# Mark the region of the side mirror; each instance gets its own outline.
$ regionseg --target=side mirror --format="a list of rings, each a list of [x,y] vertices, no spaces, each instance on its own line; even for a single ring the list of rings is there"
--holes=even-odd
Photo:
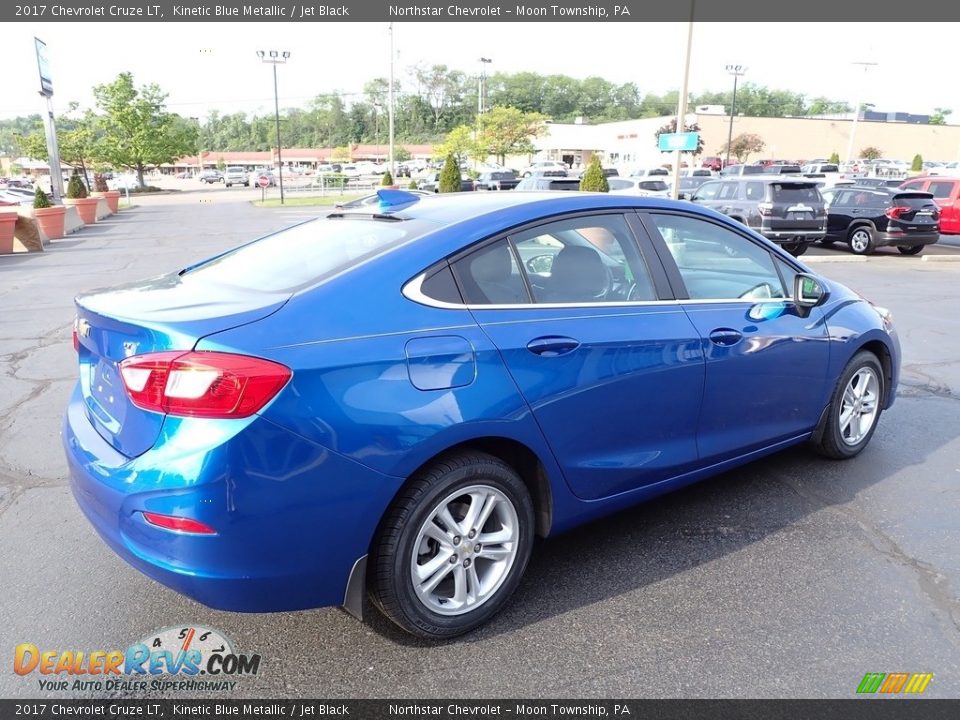
[[[826,296],[826,290],[817,278],[809,274],[801,273],[795,275],[793,295],[793,301],[796,306],[800,308],[812,308],[817,306],[825,300]]]

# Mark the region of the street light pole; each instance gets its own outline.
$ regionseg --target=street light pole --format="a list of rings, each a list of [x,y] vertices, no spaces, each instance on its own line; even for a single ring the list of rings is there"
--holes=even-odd
[[[391,177],[396,181],[395,158],[395,135],[394,130],[395,108],[394,83],[394,65],[395,57],[393,23],[389,23],[390,46],[390,61],[388,107],[389,163],[389,169]]]
[[[684,133],[686,129],[685,121],[687,110],[689,87],[689,73],[692,49],[695,5],[695,0],[691,0],[690,19],[687,24],[684,53],[684,69],[678,102],[676,126],[676,133]],[[681,173],[682,152],[678,150],[674,153],[673,180],[671,192],[672,198],[676,200],[679,196],[679,188]]]
[[[863,84],[857,83],[858,90],[856,103],[854,109],[854,115],[845,159],[847,165],[851,165],[853,158],[852,159],[855,135],[860,113],[861,100],[863,88]],[[862,66],[864,71],[864,82],[868,70],[871,66],[875,66],[879,63],[866,61],[852,62],[852,64]]]
[[[736,105],[736,98],[738,79],[745,74],[747,67],[742,65],[726,65],[726,71],[734,77],[733,93],[732,97],[726,154],[725,161],[725,166],[729,165],[730,155],[730,148],[732,141],[733,124],[734,120]]]
[[[275,98],[275,114],[278,168],[280,195],[281,204],[284,204],[284,191],[282,169],[283,171],[280,131],[280,123],[278,93],[277,68],[277,64],[285,64],[289,58],[291,53],[287,51],[280,52],[275,50],[266,51],[258,50],[257,54],[260,58],[262,62],[273,65],[274,94]]]
[[[486,66],[492,62],[492,58],[480,57],[481,69],[480,75],[478,81],[478,107],[476,131],[476,140],[479,145],[482,121],[482,116],[485,110],[484,106],[486,75]],[[477,167],[475,163],[474,167]]]

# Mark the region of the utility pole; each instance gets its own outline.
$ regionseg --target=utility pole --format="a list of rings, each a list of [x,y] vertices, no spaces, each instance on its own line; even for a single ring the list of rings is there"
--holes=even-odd
[[[864,71],[864,83],[855,83],[857,90],[857,97],[854,109],[854,115],[845,159],[848,166],[853,162],[853,152],[855,136],[860,113],[860,109],[863,91],[863,86],[865,83],[866,74],[870,67],[878,65],[876,62],[862,61],[856,61],[851,64],[862,66]]]
[[[691,0],[690,20],[687,24],[687,31],[684,55],[685,55],[683,79],[679,95],[676,126],[676,132],[681,133],[685,131],[685,118],[687,110],[690,62],[692,49],[693,23],[695,0]],[[674,155],[672,195],[673,199],[678,199],[681,171],[681,162],[682,152],[678,149]]]

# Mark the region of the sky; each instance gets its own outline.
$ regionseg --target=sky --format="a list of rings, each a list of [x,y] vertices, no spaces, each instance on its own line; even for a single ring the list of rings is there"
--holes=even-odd
[[[59,112],[71,101],[93,106],[91,86],[113,80],[122,71],[132,71],[136,84],[157,83],[168,93],[168,109],[187,117],[205,117],[210,110],[266,113],[274,109],[271,68],[258,60],[256,49],[290,51],[290,62],[278,68],[280,107],[303,106],[314,96],[335,91],[360,94],[367,79],[388,76],[390,61],[388,23],[81,23],[8,24],[3,37],[7,61],[0,98],[0,119],[40,112],[43,107],[34,57],[34,35],[48,44],[54,88],[54,106]],[[844,101],[873,103],[878,111],[929,113],[935,106],[957,109],[950,123],[960,123],[960,84],[943,81],[945,76],[928,69],[954,66],[956,29],[952,23],[809,23],[694,23],[689,91],[722,90],[733,84],[724,67],[729,64],[747,65],[746,82]],[[642,92],[662,93],[681,86],[686,23],[394,23],[395,78],[406,86],[409,66],[441,64],[472,74],[479,74],[481,56],[493,59],[487,71],[557,73],[580,78],[596,75],[616,83],[635,82]],[[907,62],[886,43],[888,39],[923,38],[923,63]],[[866,71],[854,62],[878,62]],[[13,57],[22,58],[17,70],[11,70]]]

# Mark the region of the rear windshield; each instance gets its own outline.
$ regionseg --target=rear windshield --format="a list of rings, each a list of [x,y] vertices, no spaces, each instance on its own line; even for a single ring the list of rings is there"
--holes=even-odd
[[[764,170],[763,166],[755,166],[751,165],[749,166],[743,166],[741,173],[742,175],[746,175],[763,174]]]
[[[664,181],[658,180],[649,180],[647,181],[642,181],[638,182],[638,187],[644,190],[653,191],[663,191],[668,189],[668,185]]]
[[[548,187],[549,190],[579,190],[580,184],[580,180],[554,180],[549,182]]]
[[[910,193],[900,193],[893,195],[892,200],[893,204],[900,206],[904,206],[917,209],[927,207],[934,205],[933,196],[929,193],[912,192]]]
[[[421,220],[380,220],[346,217],[333,219],[320,219],[307,222],[247,244],[185,272],[182,277],[185,283],[194,280],[268,292],[290,292],[353,267],[423,233],[429,224]]]
[[[822,197],[817,189],[815,185],[787,184],[771,183],[772,195],[773,202],[785,202],[794,203],[801,202],[822,203]]]

